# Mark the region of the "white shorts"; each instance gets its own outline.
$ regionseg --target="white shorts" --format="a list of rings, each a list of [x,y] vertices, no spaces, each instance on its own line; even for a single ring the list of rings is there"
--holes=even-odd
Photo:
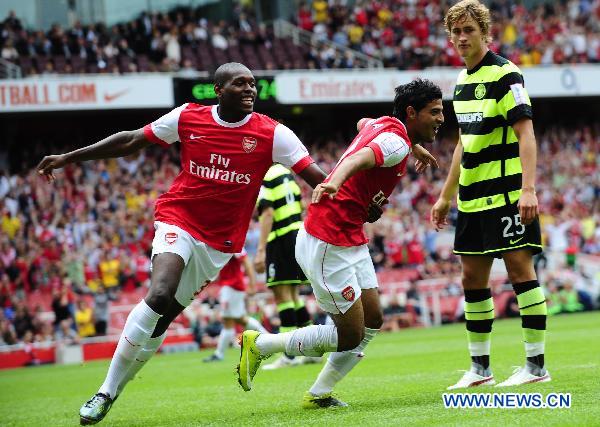
[[[223,286],[220,291],[219,299],[219,303],[222,317],[225,318],[240,319],[246,315],[245,296],[245,292],[234,289],[228,286]]]
[[[311,283],[318,305],[326,312],[334,314],[345,313],[362,294],[362,289],[378,288],[377,279],[372,261],[366,244],[361,246],[347,247],[333,245],[323,241],[307,233],[304,229],[300,229],[296,241],[295,255],[298,263]]]
[[[231,258],[233,254],[221,252],[212,248],[205,243],[195,239],[186,231],[176,226],[157,221],[154,223],[155,234],[152,244],[152,261],[154,256],[163,253],[175,253],[183,258],[185,265],[175,296],[177,302],[186,308],[199,292],[211,281],[215,279],[222,268]]]

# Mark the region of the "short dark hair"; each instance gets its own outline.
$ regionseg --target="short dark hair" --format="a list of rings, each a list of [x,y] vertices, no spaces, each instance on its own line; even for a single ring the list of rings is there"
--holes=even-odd
[[[427,79],[416,79],[408,83],[395,88],[395,95],[393,112],[393,116],[404,122],[407,114],[405,109],[410,105],[417,111],[419,111],[432,101],[442,98],[442,92],[439,86]]]
[[[244,65],[240,63],[234,62],[230,62],[219,66],[215,72],[214,79],[214,84],[221,87],[237,73],[247,71],[252,74],[250,70]]]

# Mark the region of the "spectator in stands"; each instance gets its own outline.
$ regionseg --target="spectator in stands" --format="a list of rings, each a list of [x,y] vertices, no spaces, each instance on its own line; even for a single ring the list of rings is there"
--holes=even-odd
[[[98,266],[100,273],[101,283],[107,288],[112,288],[119,285],[119,277],[121,270],[120,260],[115,255],[115,251],[106,245],[104,250],[100,252],[100,261]]]
[[[179,32],[176,26],[173,26],[169,33],[165,34],[163,37],[165,44],[166,57],[171,71],[175,71],[179,69],[179,65],[181,61],[181,47],[179,41]]]
[[[220,27],[216,26],[214,26],[212,32],[211,41],[214,48],[222,50],[226,50],[227,49],[229,45],[228,41],[222,33]]]
[[[14,312],[13,323],[17,337],[18,339],[22,339],[28,331],[31,332],[33,328],[32,318],[30,314],[29,309],[25,304],[25,302],[18,299],[14,301]]]
[[[414,320],[413,315],[407,311],[407,308],[405,302],[401,300],[400,294],[396,292],[392,294],[390,299],[383,309],[384,322],[380,330],[387,331],[394,331],[411,326]]]
[[[202,348],[204,332],[204,314],[203,305],[199,299],[195,299],[182,313],[188,320],[194,337],[194,341],[197,343],[199,348]]]
[[[73,322],[71,318],[62,320],[59,324],[59,327],[55,334],[56,341],[61,344],[68,345],[74,345],[79,344],[80,338],[77,332],[73,328]]]
[[[87,302],[84,298],[80,298],[77,303],[77,308],[76,308],[74,317],[77,330],[79,336],[83,338],[88,337],[95,336],[96,332],[94,320],[94,312],[93,308],[89,306]]]
[[[18,339],[13,325],[9,319],[5,318],[3,313],[0,311],[0,345],[12,345],[17,343]]]
[[[95,330],[97,335],[106,335],[108,326],[110,319],[110,302],[116,300],[116,298],[112,293],[107,291],[103,284],[100,283],[96,291],[93,295],[94,303],[94,308]]]
[[[11,240],[15,237],[17,233],[20,229],[22,225],[21,219],[16,214],[11,212],[11,210],[7,205],[3,211],[0,225],[2,232],[6,234]]]
[[[406,306],[409,312],[413,312],[416,318],[421,315],[421,300],[418,289],[417,282],[416,280],[411,280],[409,287],[406,293]]]
[[[82,292],[85,290],[85,286],[84,263],[82,257],[80,253],[76,251],[66,251],[63,258],[63,264],[66,276],[72,283],[75,290]]]
[[[55,329],[58,330],[60,326],[63,321],[68,320],[72,320],[73,316],[73,309],[71,299],[70,290],[67,286],[63,284],[60,288],[53,291],[52,308],[54,312],[55,319],[54,321]]]
[[[6,29],[13,30],[11,31],[17,32],[23,29],[21,22],[19,18],[17,18],[16,13],[14,10],[10,10],[8,14],[8,15],[3,22],[4,25]]]
[[[205,69],[217,68],[218,63],[236,59],[228,47],[239,43],[257,47],[263,44],[270,49],[272,28],[256,20],[252,7],[234,7],[229,17],[231,23],[217,22],[211,23],[195,12],[171,14],[142,13],[138,19],[108,27],[100,26],[85,26],[78,22],[66,31],[56,24],[49,32],[24,30],[17,16],[9,15],[4,22],[0,45],[3,55],[18,61],[23,57],[22,70],[25,74],[82,72],[104,72],[171,71],[179,69],[187,58],[183,53],[183,46],[196,46],[210,38],[211,45],[226,57],[217,56],[215,65],[211,63],[212,55],[204,50],[198,54]],[[407,6],[406,2],[388,0],[371,3],[365,1],[351,2],[316,0],[299,2],[295,20],[300,29],[313,32],[317,43],[329,40],[381,59],[386,67],[405,69],[421,69],[428,66],[459,66],[461,60],[448,45],[441,29],[444,4],[433,2],[419,2]],[[586,6],[578,9],[570,6],[579,2],[527,9],[522,6],[498,8],[494,13],[491,49],[521,65],[537,65],[569,63],[597,63],[600,56],[600,36],[598,36],[600,4],[585,1]],[[328,68],[347,68],[352,55],[335,53],[335,60],[319,62],[321,47],[309,57],[298,58],[297,48],[283,50],[276,58],[276,69],[323,67]],[[247,61],[259,61],[256,68],[269,69],[271,58],[263,58],[252,49],[244,54]],[[300,56],[309,48],[300,45]],[[573,15],[576,10],[577,18],[564,19],[568,15]],[[114,61],[129,58],[119,66]],[[33,61],[29,58],[40,58],[40,63]]]
[[[24,351],[29,359],[25,362],[25,366],[36,366],[41,363],[37,356],[35,352],[34,341],[34,335],[32,331],[28,330],[23,337]]]
[[[8,38],[4,43],[4,45],[1,51],[1,58],[10,61],[15,61],[18,57],[18,53],[13,44],[13,43],[12,39]]]

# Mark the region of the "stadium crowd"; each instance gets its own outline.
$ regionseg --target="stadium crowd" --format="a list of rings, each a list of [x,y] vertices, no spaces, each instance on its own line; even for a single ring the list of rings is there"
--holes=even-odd
[[[104,24],[84,25],[79,22],[66,29],[55,23],[48,32],[28,28],[12,11],[0,25],[0,54],[3,59],[19,64],[24,74],[119,73],[166,71],[192,72],[196,70],[213,71],[218,64],[230,61],[243,62],[254,70],[333,68],[354,68],[359,66],[352,51],[338,51],[329,42],[381,59],[386,67],[402,69],[419,69],[438,66],[462,66],[461,61],[448,41],[442,19],[450,5],[450,1],[359,0],[351,7],[343,0],[314,0],[300,3],[295,20],[299,28],[313,33],[311,45],[297,46],[288,38],[277,38],[272,26],[256,21],[250,1],[236,5],[230,21],[209,22],[202,14],[201,9],[179,8],[167,13],[142,13],[138,19],[108,27]],[[503,0],[493,0],[490,4],[493,16],[491,49],[521,66],[578,63],[596,63],[600,61],[600,0],[571,0],[560,2],[544,2],[531,9],[526,9],[522,4]]]
[[[108,304],[120,294],[149,284],[149,255],[153,234],[153,207],[156,197],[165,191],[179,171],[177,148],[163,149],[153,147],[136,156],[108,161],[98,161],[69,166],[59,173],[51,189],[34,171],[35,163],[48,148],[41,145],[31,151],[21,170],[8,174],[8,162],[0,166],[0,344],[58,339],[76,340],[81,337],[105,334],[108,321]],[[546,284],[558,311],[572,311],[578,301],[572,298],[572,289],[589,294],[584,308],[597,307],[600,278],[584,278],[578,270],[576,260],[578,253],[600,255],[600,155],[600,128],[596,125],[571,129],[548,127],[538,133],[539,154],[537,187],[546,248],[555,253],[565,253],[566,270],[548,277]],[[460,266],[451,250],[451,241],[440,245],[438,235],[429,224],[429,210],[441,189],[451,155],[450,141],[443,141],[433,148],[442,168],[419,175],[411,168],[391,199],[382,218],[377,223],[368,226],[372,255],[378,269],[382,271],[398,269],[409,271],[411,280],[460,276]],[[343,141],[333,138],[309,145],[313,157],[328,172],[345,149]],[[27,297],[34,294],[52,295],[52,306],[47,308]],[[252,254],[259,227],[254,223],[249,234],[248,251]],[[461,294],[459,287],[448,292]],[[311,193],[304,187],[305,196]]]
[[[353,68],[355,64],[326,47],[319,47],[319,43],[328,40],[335,43],[383,60],[386,67],[395,67],[401,69],[419,69],[438,66],[462,66],[462,61],[448,41],[442,18],[452,3],[448,1],[413,1],[397,0],[377,1],[359,0],[351,8],[343,1],[315,0],[301,4],[297,17],[297,23],[301,28],[314,33],[314,43],[309,56],[321,68]],[[527,10],[522,3],[503,0],[492,0],[489,5],[492,13],[491,49],[521,66],[575,63],[594,63],[600,61],[600,2],[596,0],[571,0],[563,2],[538,2],[536,7]]]

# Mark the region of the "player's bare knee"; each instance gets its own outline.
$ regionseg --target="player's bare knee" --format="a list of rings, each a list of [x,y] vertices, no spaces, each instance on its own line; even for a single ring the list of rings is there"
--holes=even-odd
[[[160,314],[164,314],[167,310],[171,304],[174,296],[169,287],[168,284],[160,283],[154,283],[145,298],[146,302],[151,309]]]
[[[509,281],[513,284],[522,283],[528,281],[535,280],[536,278],[535,271],[532,263],[522,262],[515,262],[511,263],[507,263],[507,272]]]
[[[475,272],[475,271],[463,269],[462,276],[462,284],[464,289],[479,289],[487,287],[487,280],[485,283],[481,283],[481,278]]]
[[[380,310],[373,313],[370,313],[368,317],[366,315],[365,320],[365,327],[372,329],[380,329],[383,324],[383,314],[381,310]]]
[[[357,347],[360,343],[364,337],[364,328],[347,328],[349,329],[342,330],[338,332],[338,351],[348,351],[353,349]]]

